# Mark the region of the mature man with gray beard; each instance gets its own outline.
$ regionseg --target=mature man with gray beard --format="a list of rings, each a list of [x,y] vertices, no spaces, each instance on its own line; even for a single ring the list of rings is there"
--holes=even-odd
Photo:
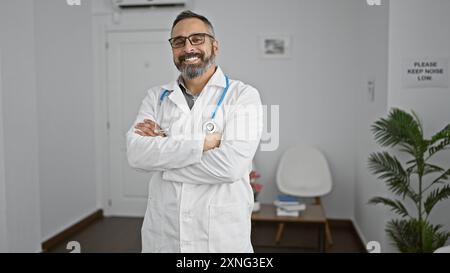
[[[142,252],[253,252],[250,240],[250,220],[253,204],[253,192],[249,183],[252,161],[261,137],[263,120],[261,103],[258,90],[240,81],[229,79],[215,63],[215,58],[219,51],[219,43],[215,36],[213,26],[206,17],[184,10],[174,21],[169,42],[172,49],[174,63],[180,72],[178,79],[168,84],[152,88],[148,91],[133,125],[127,134],[127,153],[129,164],[136,169],[153,172],[149,185],[149,194],[147,210],[142,228]]]

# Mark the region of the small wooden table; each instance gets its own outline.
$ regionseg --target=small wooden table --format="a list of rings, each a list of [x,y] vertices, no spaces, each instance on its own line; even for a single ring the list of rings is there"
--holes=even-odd
[[[252,213],[251,219],[253,224],[260,222],[270,222],[278,224],[278,229],[275,240],[276,244],[280,241],[283,231],[285,223],[294,222],[294,223],[311,224],[317,226],[318,230],[318,246],[317,248],[319,252],[325,252],[325,248],[326,238],[325,234],[326,218],[323,208],[319,205],[307,205],[305,210],[298,217],[286,216],[276,216],[276,207],[272,204],[261,204],[261,209],[257,212]]]

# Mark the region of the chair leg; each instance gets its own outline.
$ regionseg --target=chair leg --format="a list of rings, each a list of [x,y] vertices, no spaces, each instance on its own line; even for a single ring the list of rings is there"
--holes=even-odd
[[[325,226],[326,238],[328,245],[331,246],[333,245],[333,241],[332,237],[331,232],[328,221],[327,221]]]
[[[325,225],[326,238],[327,242],[328,245],[331,246],[333,245],[333,241],[332,237],[331,232],[328,221],[327,221]],[[318,205],[322,206],[321,198],[319,197],[315,197],[315,204]]]
[[[319,197],[315,197],[315,205],[322,205],[321,198]]]
[[[276,235],[275,242],[277,245],[281,240],[281,238],[283,234],[284,230],[284,223],[279,223],[278,228]]]

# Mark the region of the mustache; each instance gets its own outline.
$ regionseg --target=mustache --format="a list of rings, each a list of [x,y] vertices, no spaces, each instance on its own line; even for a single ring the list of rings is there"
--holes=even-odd
[[[186,53],[186,54],[179,57],[178,59],[180,62],[184,61],[189,58],[193,57],[197,57],[201,60],[203,60],[204,54],[202,53]]]

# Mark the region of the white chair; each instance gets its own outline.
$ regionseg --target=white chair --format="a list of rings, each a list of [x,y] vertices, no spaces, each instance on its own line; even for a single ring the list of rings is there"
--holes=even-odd
[[[434,253],[450,253],[450,246],[446,246],[439,248],[434,251]]]
[[[330,170],[325,156],[316,148],[308,146],[294,146],[285,151],[281,158],[277,169],[276,180],[277,186],[280,192],[288,195],[306,198],[315,198],[315,204],[319,205],[323,208],[320,197],[330,193],[332,188],[332,180]],[[330,229],[327,221],[326,226],[326,237],[329,245],[333,245]],[[276,241],[279,242],[283,232],[284,224],[280,224],[277,234]]]

